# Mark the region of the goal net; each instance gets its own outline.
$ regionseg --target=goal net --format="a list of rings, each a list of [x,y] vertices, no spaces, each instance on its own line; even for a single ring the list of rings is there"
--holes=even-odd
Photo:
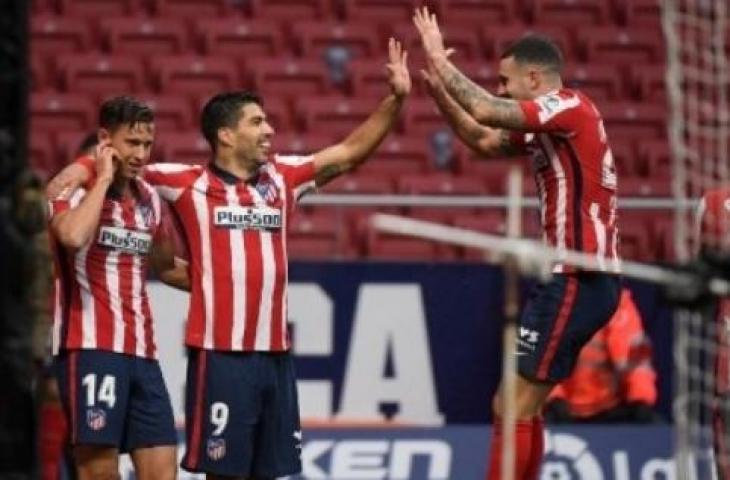
[[[670,106],[669,138],[672,156],[673,190],[676,202],[674,243],[678,260],[694,262],[700,268],[717,268],[730,250],[729,220],[730,202],[730,167],[728,156],[730,125],[728,98],[730,91],[730,78],[727,59],[730,45],[727,17],[728,4],[726,0],[666,0],[661,2],[664,31],[667,43],[667,69],[666,82]],[[674,403],[673,407],[676,430],[676,456],[679,478],[729,478],[730,472],[727,447],[730,442],[728,431],[727,359],[726,354],[728,325],[722,312],[722,301],[707,296],[676,310],[674,351],[676,370]]]

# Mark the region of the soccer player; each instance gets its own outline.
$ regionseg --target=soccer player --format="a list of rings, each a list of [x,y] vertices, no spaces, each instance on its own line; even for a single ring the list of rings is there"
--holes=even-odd
[[[373,113],[341,142],[308,156],[283,156],[270,153],[273,128],[268,122],[262,99],[252,92],[227,92],[214,96],[203,109],[200,129],[212,148],[213,159],[208,165],[150,164],[143,175],[170,204],[180,219],[189,250],[192,289],[186,336],[189,354],[186,388],[186,423],[187,449],[182,465],[186,470],[206,473],[209,479],[236,477],[263,480],[299,473],[300,469],[301,433],[294,373],[287,330],[287,267],[286,232],[297,201],[303,193],[357,167],[369,157],[393,125],[411,88],[405,53],[398,41],[390,39],[388,65],[390,91]],[[64,171],[50,188],[84,180],[89,173],[78,164]]]
[[[42,480],[57,480],[61,478],[62,464],[73,471],[72,457],[67,450],[68,430],[62,407],[57,381],[53,373],[53,363],[52,358],[49,354],[44,370],[44,375],[40,390],[39,423],[41,427],[39,438],[39,451],[41,476]],[[85,156],[94,156],[98,142],[98,133],[96,130],[87,134],[80,143],[75,153],[75,159]],[[71,478],[76,476],[72,471]]]
[[[722,298],[712,305],[707,305],[704,314],[709,315],[715,323],[715,337],[709,340],[717,346],[714,356],[715,397],[713,417],[714,456],[719,480],[730,480],[730,300]],[[721,268],[726,264],[730,251],[730,187],[711,189],[702,196],[697,212],[697,244],[699,256],[702,260]]]
[[[56,274],[53,305],[54,321],[52,336],[55,369],[69,426],[77,471],[79,479],[118,478],[118,453],[129,451],[138,479],[172,479],[176,477],[176,435],[170,400],[157,359],[151,314],[145,285],[148,267],[153,266],[163,282],[184,289],[189,288],[187,271],[175,268],[170,242],[159,235],[161,199],[153,188],[138,177],[149,156],[154,134],[153,113],[147,106],[130,97],[115,97],[100,107],[95,181],[81,188],[63,193],[50,204],[50,229],[55,242]]]
[[[531,35],[518,40],[503,53],[499,65],[499,96],[492,95],[475,84],[459,71],[450,60],[435,16],[425,8],[416,10],[414,17],[430,70],[423,73],[440,108],[461,138],[486,157],[527,154],[531,156],[539,194],[541,219],[546,243],[558,249],[572,249],[595,255],[598,267],[596,271],[578,271],[560,262],[554,265],[552,280],[535,288],[521,317],[518,341],[518,370],[516,406],[516,479],[536,479],[543,452],[543,428],[541,408],[554,385],[570,375],[581,348],[611,317],[618,303],[620,290],[616,216],[616,173],[604,126],[597,108],[584,94],[563,87],[561,78],[562,56],[558,48],[545,38]],[[500,419],[503,408],[500,389],[493,405],[496,421],[492,440],[488,479],[499,479],[501,466],[502,430]]]

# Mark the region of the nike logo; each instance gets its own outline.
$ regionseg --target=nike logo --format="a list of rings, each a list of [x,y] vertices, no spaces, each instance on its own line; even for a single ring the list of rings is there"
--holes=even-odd
[[[301,430],[298,430],[293,432],[293,436],[296,440],[301,441],[302,439],[302,434]]]

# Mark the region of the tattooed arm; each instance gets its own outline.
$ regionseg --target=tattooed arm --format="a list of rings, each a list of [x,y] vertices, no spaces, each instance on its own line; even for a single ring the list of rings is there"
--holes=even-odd
[[[486,157],[502,157],[518,155],[522,153],[522,149],[518,146],[513,144],[510,132],[506,130],[487,127],[480,124],[449,95],[439,77],[434,71],[428,72],[422,71],[429,93],[434,99],[438,107],[451,127],[462,141],[481,156]]]
[[[434,68],[442,81],[446,90],[453,99],[461,106],[479,123],[488,127],[518,130],[526,127],[525,114],[517,101],[494,96],[474,83],[462,73],[445,57],[438,57],[433,60]]]
[[[392,127],[397,118],[404,100],[411,88],[411,82],[406,63],[407,54],[402,48],[399,42],[391,38],[389,45],[389,61],[386,67],[388,71],[391,93],[384,99],[372,114],[340,143],[324,149],[314,154],[315,179],[317,186],[322,186],[341,174],[353,169],[366,160],[377,147]]]
[[[477,85],[460,72],[448,59],[448,51],[444,48],[443,39],[435,15],[429,12],[427,7],[417,8],[413,19],[420,35],[430,68],[437,74],[450,96],[460,105],[480,124],[495,128],[518,129],[524,129],[526,121],[525,115],[517,102],[492,95]]]

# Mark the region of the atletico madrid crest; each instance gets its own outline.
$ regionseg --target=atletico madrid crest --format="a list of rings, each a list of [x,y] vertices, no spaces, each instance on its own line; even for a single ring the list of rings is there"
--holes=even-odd
[[[225,456],[226,452],[226,447],[225,440],[221,438],[216,439],[209,439],[207,443],[207,454],[210,459],[215,461],[219,460]]]
[[[86,415],[87,424],[91,430],[98,431],[102,429],[106,426],[106,413],[102,409],[96,408],[91,408],[87,410]]]

